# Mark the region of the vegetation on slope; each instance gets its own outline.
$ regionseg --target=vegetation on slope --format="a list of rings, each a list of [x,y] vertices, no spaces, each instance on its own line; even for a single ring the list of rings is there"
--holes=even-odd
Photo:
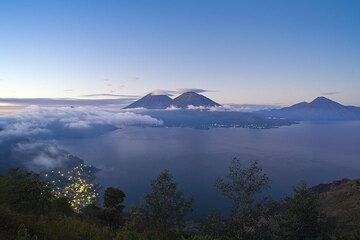
[[[190,231],[185,220],[187,215],[192,209],[193,199],[185,197],[178,187],[169,171],[164,171],[151,184],[151,191],[144,196],[144,204],[137,207],[133,206],[128,214],[123,212],[124,207],[123,203],[126,196],[124,192],[116,188],[107,188],[104,195],[104,206],[92,204],[75,211],[69,203],[69,199],[53,195],[51,190],[38,175],[14,168],[0,177],[0,239],[8,240],[64,240],[106,240],[152,240],[192,240],[275,239],[303,240],[320,239],[359,239],[359,181],[346,181],[321,191],[317,188],[310,189],[303,183],[294,188],[294,195],[278,202],[261,196],[262,191],[269,186],[270,181],[256,162],[245,164],[238,159],[234,159],[230,167],[228,175],[222,179],[217,179],[216,186],[230,202],[231,209],[230,214],[211,213]]]

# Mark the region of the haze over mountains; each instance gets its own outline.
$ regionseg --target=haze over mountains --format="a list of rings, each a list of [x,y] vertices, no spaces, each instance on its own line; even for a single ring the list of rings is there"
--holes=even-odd
[[[277,109],[264,110],[253,112],[253,114],[280,119],[281,118],[288,119],[292,121],[301,121],[305,120],[310,121],[324,121],[347,120],[360,120],[360,107],[350,106],[346,106],[322,96],[317,98],[310,102],[301,102],[288,107]],[[189,91],[191,92],[186,92],[173,99],[166,95],[160,95],[155,93],[151,93],[138,100],[126,107],[126,109],[137,108],[142,108],[151,110],[158,109],[165,109],[173,107],[184,110],[194,107],[201,107],[208,108],[221,106],[220,104],[200,94]],[[226,111],[231,112],[231,109],[226,109]]]
[[[280,117],[295,120],[345,120],[360,119],[360,107],[350,106],[346,106],[325,97],[318,97],[310,102],[303,102],[295,104],[289,107],[285,107],[280,109],[275,109],[258,111],[257,113],[263,115]],[[222,105],[202,95],[195,92],[186,92],[173,99],[166,95],[162,94],[162,95],[151,93],[136,101],[125,108],[126,109],[136,108],[155,109],[165,109],[171,107],[186,109],[190,106],[199,107],[217,107]]]
[[[202,95],[195,92],[186,92],[173,99],[166,95],[159,95],[151,93],[136,101],[125,108],[126,109],[136,108],[155,109],[165,109],[171,107],[185,109],[189,106],[200,107],[212,107],[221,106],[221,105],[206,97]]]
[[[260,111],[259,113],[269,116],[280,117],[289,119],[294,120],[326,121],[343,120],[360,120],[360,107],[350,106],[346,106],[329,99],[325,97],[318,97],[309,103],[305,102],[298,103],[289,107],[278,109],[274,109],[267,111]]]

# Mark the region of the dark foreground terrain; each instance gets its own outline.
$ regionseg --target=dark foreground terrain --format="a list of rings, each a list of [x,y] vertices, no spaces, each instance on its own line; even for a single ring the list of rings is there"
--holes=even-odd
[[[77,194],[67,194],[67,191],[58,191],[59,185],[51,185],[46,177],[18,169],[13,169],[0,176],[0,239],[19,240],[47,239],[90,240],[111,239],[115,240],[176,239],[208,240],[255,239],[359,239],[360,229],[360,180],[343,180],[308,188],[304,182],[295,187],[292,196],[276,201],[257,195],[270,186],[270,180],[256,162],[246,163],[234,158],[230,166],[228,175],[216,181],[215,185],[224,196],[220,201],[230,201],[230,214],[224,215],[215,212],[209,213],[207,217],[193,221],[188,221],[186,215],[191,212],[194,199],[186,197],[178,188],[170,172],[164,170],[150,185],[150,192],[145,195],[141,206],[132,206],[125,212],[123,203],[126,195],[122,190],[110,187],[105,190],[103,204],[99,204],[90,196],[88,205],[73,205],[80,201]],[[73,191],[86,196],[87,182],[75,183]],[[78,178],[76,173],[65,176]]]

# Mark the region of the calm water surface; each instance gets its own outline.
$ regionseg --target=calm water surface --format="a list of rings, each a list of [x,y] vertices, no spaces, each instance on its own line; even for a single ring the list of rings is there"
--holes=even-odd
[[[327,182],[345,177],[350,178],[360,177],[360,121],[325,124],[313,123],[306,123],[275,129],[261,130],[234,128],[236,129],[224,129],[198,130],[187,128],[125,128],[94,138],[60,141],[60,145],[72,153],[84,159],[87,163],[102,169],[98,176],[98,181],[104,186],[115,186],[124,190],[127,195],[127,204],[139,204],[141,198],[149,189],[150,181],[156,177],[162,170],[169,169],[180,184],[180,188],[195,199],[195,215],[201,215],[212,209],[225,211],[226,205],[221,196],[214,186],[215,179],[226,174],[232,157],[238,157],[244,160],[255,160],[259,162],[271,179],[271,188],[268,192],[273,198],[278,198],[290,193],[293,186],[303,179],[310,185]]]

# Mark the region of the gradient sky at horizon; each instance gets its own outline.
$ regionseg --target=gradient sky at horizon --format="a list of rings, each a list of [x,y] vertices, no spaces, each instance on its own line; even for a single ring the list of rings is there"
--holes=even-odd
[[[213,90],[204,94],[221,103],[243,103],[287,105],[301,101],[309,101],[318,96],[323,95],[345,104],[360,105],[360,1],[342,1],[320,0],[287,1],[183,0],[140,0],[136,1],[52,0],[47,1],[15,0],[0,1],[0,98],[78,98],[83,95],[100,94],[129,95],[143,95],[155,89],[174,90],[184,88],[197,88]]]

